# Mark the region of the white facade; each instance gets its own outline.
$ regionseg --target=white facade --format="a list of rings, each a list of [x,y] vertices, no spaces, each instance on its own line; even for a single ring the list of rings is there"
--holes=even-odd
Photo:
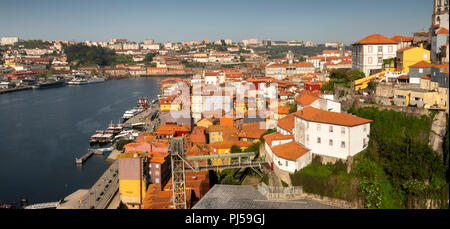
[[[362,71],[366,76],[370,76],[370,70],[375,69],[381,69],[383,64],[383,59],[395,58],[398,44],[372,44],[362,45],[358,44],[353,46],[352,68],[356,68]]]
[[[12,45],[19,42],[19,37],[2,37],[1,40],[1,45]]]
[[[337,158],[345,160],[350,156],[353,156],[365,149],[368,146],[370,130],[370,123],[354,126],[344,126],[325,123],[314,122],[308,121],[298,117],[295,117],[295,136],[294,134],[295,141],[303,145],[310,150],[314,154]]]

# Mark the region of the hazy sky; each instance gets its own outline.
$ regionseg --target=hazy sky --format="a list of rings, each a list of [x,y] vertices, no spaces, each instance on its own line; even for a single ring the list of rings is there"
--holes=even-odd
[[[261,0],[211,0],[207,1],[193,0],[163,1],[149,0],[145,1],[131,0],[124,1],[108,0],[0,0],[0,36],[18,36],[23,39],[71,40],[78,41],[108,41],[112,38],[126,38],[133,41],[140,41],[151,38],[159,42],[210,39],[208,40],[231,39],[236,42],[249,38],[280,40],[308,40],[319,43],[330,41],[340,41],[348,44],[359,40],[370,34],[379,33],[390,37],[397,34],[409,36],[414,32],[430,28],[433,0],[299,0],[285,1],[273,0],[269,1]]]

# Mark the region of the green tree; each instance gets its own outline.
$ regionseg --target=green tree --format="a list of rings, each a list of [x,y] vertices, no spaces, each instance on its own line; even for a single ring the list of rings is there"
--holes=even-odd
[[[232,145],[230,149],[230,152],[231,154],[236,153],[240,153],[241,152],[241,148],[240,147],[236,145]]]
[[[297,111],[297,103],[291,103],[293,104],[289,104],[289,113],[293,113]]]
[[[147,53],[144,59],[144,62],[149,63],[153,61],[153,59],[156,55],[156,53]]]

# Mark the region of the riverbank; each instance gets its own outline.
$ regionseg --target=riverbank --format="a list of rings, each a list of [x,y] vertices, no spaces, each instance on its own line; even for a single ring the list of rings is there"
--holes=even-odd
[[[21,87],[6,89],[0,89],[0,94],[8,93],[13,92],[19,91],[28,90],[32,89],[32,86],[23,86],[25,87]]]
[[[120,122],[123,112],[133,107],[138,98],[148,97],[151,102],[160,92],[160,83],[164,78],[132,78],[134,79],[108,80],[103,83],[77,86],[72,86],[51,90],[27,90],[15,93],[8,93],[0,95],[0,126],[2,151],[0,163],[0,178],[2,185],[0,192],[0,204],[7,203],[19,203],[23,198],[27,199],[29,204],[52,202],[63,198],[80,189],[85,189],[92,186],[111,163],[105,161],[109,153],[102,155],[95,155],[88,160],[84,166],[77,166],[73,160],[82,156],[91,148],[89,140],[93,133],[97,130],[106,128],[111,121],[115,123]]]

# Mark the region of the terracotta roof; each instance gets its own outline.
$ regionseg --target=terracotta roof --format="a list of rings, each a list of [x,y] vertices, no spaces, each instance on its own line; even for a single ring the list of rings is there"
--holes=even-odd
[[[238,136],[243,138],[247,138],[258,139],[266,132],[266,129],[260,129],[260,123],[247,123],[242,126],[242,130],[240,132]]]
[[[436,33],[439,34],[447,34],[448,35],[449,34],[449,30],[443,27]]]
[[[307,149],[295,142],[290,142],[288,143],[276,146],[272,148],[272,152],[279,157],[292,161],[295,161],[310,151],[311,150]]]
[[[449,70],[447,70],[442,73],[444,73],[449,74]]]
[[[263,139],[271,146],[273,141],[278,140],[286,140],[293,139],[293,135],[282,135],[281,133],[277,132],[263,136]]]
[[[223,125],[211,125],[213,126],[209,126],[206,130],[207,133],[220,131],[231,130],[237,130],[237,128],[233,126]]]
[[[419,62],[418,62],[410,66],[411,69],[411,67],[426,68],[430,68],[434,66],[430,63],[425,61],[421,61]]]
[[[363,44],[361,45],[368,44],[396,44],[397,42],[384,36],[380,34],[372,34],[359,41],[353,44]]]
[[[206,143],[206,141],[205,128],[200,126],[195,126],[190,136],[190,140],[194,143]]]
[[[234,145],[241,147],[247,147],[253,144],[252,142],[248,141],[225,141],[223,142],[214,142],[209,144],[212,148],[221,149],[228,149],[230,148]]]
[[[397,42],[397,43],[400,42],[408,42],[413,41],[413,37],[407,37],[399,35],[397,35],[390,38],[390,39]]]
[[[349,114],[333,112],[325,111],[312,107],[307,107],[294,113],[297,117],[308,121],[324,123],[339,125],[346,126],[355,126],[363,124],[373,122],[370,120],[351,115]]]
[[[423,79],[430,79],[431,78],[430,75],[426,75],[421,77]]]
[[[407,75],[401,75],[396,78],[400,79],[404,79],[402,80],[409,79],[409,76]]]
[[[447,68],[448,69],[449,68],[449,64],[441,64],[439,65],[433,65],[433,67],[437,68],[441,68],[439,69],[443,68]]]
[[[278,114],[289,114],[289,107],[285,106],[278,106]]]
[[[294,120],[294,114],[290,114],[279,120],[278,121],[277,125],[281,128],[286,130],[290,132],[292,132],[293,129],[295,125]]]
[[[297,103],[303,106],[307,106],[311,104],[318,99],[319,99],[319,97],[311,93],[308,93],[305,89],[301,94],[296,97],[295,100]]]
[[[419,47],[417,47],[409,46],[411,47],[407,47],[397,50],[398,53],[400,53],[410,49],[417,48]]]

